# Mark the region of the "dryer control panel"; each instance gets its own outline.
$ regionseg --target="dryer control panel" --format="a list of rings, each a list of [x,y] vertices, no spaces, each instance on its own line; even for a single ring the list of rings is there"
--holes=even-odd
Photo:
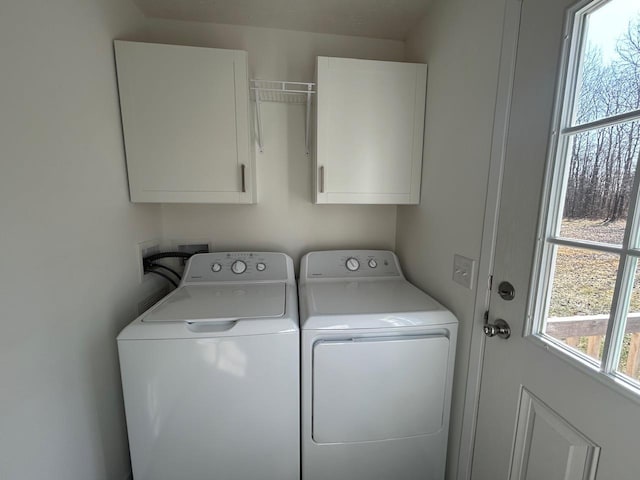
[[[293,273],[288,266],[289,257],[281,253],[261,252],[219,252],[193,255],[190,260],[184,275],[184,283],[219,282],[231,282],[240,281],[244,282],[267,281],[277,281],[286,282]]]
[[[301,279],[326,278],[381,277],[403,277],[397,259],[393,252],[380,250],[343,250],[339,251],[326,251],[312,252],[305,256],[301,270]]]

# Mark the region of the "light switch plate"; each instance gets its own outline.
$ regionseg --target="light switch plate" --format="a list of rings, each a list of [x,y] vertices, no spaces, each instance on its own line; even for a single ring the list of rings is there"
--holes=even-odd
[[[473,289],[473,280],[475,272],[475,260],[456,254],[454,255],[453,270],[453,275],[452,279],[457,283],[469,289]]]

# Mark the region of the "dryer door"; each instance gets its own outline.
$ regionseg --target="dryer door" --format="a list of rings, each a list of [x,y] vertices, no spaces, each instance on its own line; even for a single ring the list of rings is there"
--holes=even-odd
[[[313,440],[318,443],[337,443],[373,441],[416,436],[436,433],[442,428],[449,342],[445,335],[421,336],[370,337],[341,340],[322,340],[315,343],[313,351]]]

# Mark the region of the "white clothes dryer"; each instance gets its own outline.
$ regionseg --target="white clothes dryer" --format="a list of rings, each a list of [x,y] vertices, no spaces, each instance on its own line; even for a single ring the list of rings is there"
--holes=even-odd
[[[458,322],[451,312],[407,281],[403,275],[396,256],[390,251],[353,250],[312,252],[302,258],[300,273],[300,297],[302,392],[302,480],[440,480],[444,478],[453,370]]]
[[[134,480],[197,480],[212,479],[235,480],[299,480],[299,337],[297,295],[292,259],[280,253],[230,252],[195,255],[190,259],[179,287],[124,329],[117,337]]]

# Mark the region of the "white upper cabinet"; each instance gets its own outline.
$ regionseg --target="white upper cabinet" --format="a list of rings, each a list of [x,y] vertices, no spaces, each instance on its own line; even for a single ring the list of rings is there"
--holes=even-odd
[[[256,199],[255,163],[249,125],[249,98],[247,53],[242,51],[121,41],[115,41],[116,60],[131,202],[197,203],[254,203]]]
[[[315,178],[315,203],[406,204],[419,204],[423,143],[427,67],[423,64],[402,63],[325,57],[317,57],[316,137]]]

